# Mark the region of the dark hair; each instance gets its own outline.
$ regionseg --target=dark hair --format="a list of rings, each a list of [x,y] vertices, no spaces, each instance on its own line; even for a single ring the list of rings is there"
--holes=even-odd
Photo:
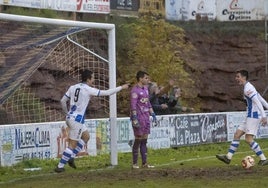
[[[236,71],[236,73],[240,73],[244,78],[245,76],[247,81],[248,80],[249,74],[247,70],[240,70]]]
[[[147,75],[150,75],[146,72],[142,71],[138,71],[136,75],[136,78],[138,82],[140,78],[144,78],[146,74]]]
[[[91,79],[92,77],[93,72],[89,70],[85,69],[87,70],[84,70],[82,71],[81,76],[82,82],[86,82],[88,80],[86,79]]]

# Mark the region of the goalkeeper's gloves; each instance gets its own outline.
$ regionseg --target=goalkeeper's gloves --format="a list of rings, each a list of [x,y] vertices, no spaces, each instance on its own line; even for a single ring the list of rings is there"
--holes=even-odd
[[[132,125],[133,127],[138,128],[140,127],[140,125],[137,119],[137,117],[138,116],[134,115],[131,117]]]
[[[156,115],[157,114],[153,113],[151,115],[153,119],[152,122],[153,127],[156,127],[157,125],[157,120]]]

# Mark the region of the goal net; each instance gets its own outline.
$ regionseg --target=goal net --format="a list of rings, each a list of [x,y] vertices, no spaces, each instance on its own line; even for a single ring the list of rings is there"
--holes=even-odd
[[[107,89],[116,87],[115,58],[115,28],[113,24],[107,24],[62,20],[13,15],[0,13],[0,22],[1,26],[0,33],[0,71],[1,75],[0,80],[0,125],[29,123],[48,122],[63,121],[64,118],[59,101],[70,85],[81,81],[79,72],[85,69],[93,70],[95,76],[95,87],[101,89]],[[91,100],[90,108],[88,108],[86,118],[110,118],[111,128],[111,138],[115,133],[116,115],[116,95],[108,97],[96,97]],[[117,145],[115,141],[111,140],[112,144]],[[115,158],[112,163],[117,163]]]

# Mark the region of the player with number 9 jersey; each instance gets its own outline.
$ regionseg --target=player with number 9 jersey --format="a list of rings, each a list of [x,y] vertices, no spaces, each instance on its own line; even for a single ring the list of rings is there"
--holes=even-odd
[[[71,86],[65,94],[66,100],[70,99],[70,109],[68,113],[67,114],[67,118],[73,117],[75,118],[77,122],[83,123],[84,122],[84,118],[87,107],[90,100],[91,96],[98,96],[100,92],[101,91],[97,89],[92,87],[84,83],[78,83],[78,84]]]
[[[61,105],[63,110],[66,115],[66,123],[69,128],[68,136],[69,138],[68,147],[64,151],[62,155],[61,159],[54,171],[59,173],[64,171],[64,166],[68,163],[71,168],[76,168],[74,162],[74,158],[84,147],[87,143],[89,139],[89,132],[86,127],[84,123],[86,109],[87,109],[91,96],[108,96],[116,93],[124,89],[128,89],[129,84],[125,84],[121,86],[112,89],[104,90],[100,90],[93,87],[94,80],[94,73],[89,70],[84,70],[81,74],[82,82],[71,86],[69,88],[61,100]],[[69,106],[67,105],[69,101]]]

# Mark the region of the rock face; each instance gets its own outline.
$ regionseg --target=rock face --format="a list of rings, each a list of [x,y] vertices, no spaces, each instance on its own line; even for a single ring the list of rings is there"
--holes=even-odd
[[[187,32],[187,36],[196,49],[192,59],[188,63],[192,66],[196,67],[194,71],[199,71],[198,77],[194,72],[192,75],[196,81],[196,86],[198,89],[198,96],[201,100],[201,112],[211,112],[232,111],[245,110],[245,106],[242,94],[242,87],[235,82],[235,71],[238,69],[244,69],[248,70],[250,74],[249,77],[250,82],[254,84],[259,93],[263,94],[265,90],[268,86],[266,70],[266,51],[264,26],[264,22],[251,23],[242,23],[240,28],[234,23],[227,26],[223,25],[220,27],[228,27],[228,31],[223,31],[219,32],[219,29],[206,32],[197,32],[191,31]],[[248,32],[251,30],[256,32]],[[267,94],[263,96],[266,98]]]
[[[186,29],[186,38],[191,42],[195,49],[190,59],[185,61],[191,68],[189,72],[195,81],[198,92],[198,101],[201,103],[199,112],[205,112],[240,111],[245,109],[245,105],[242,94],[242,87],[235,82],[235,71],[238,69],[247,69],[250,73],[250,80],[255,86],[258,91],[262,94],[268,86],[266,70],[266,49],[264,33],[264,22],[239,23],[225,24],[215,26],[210,26],[213,24],[208,23],[197,23],[199,28],[202,24],[202,29]],[[32,85],[43,85],[40,87],[35,88],[38,96],[49,103],[48,97],[52,99],[51,106],[56,109],[60,110],[59,101],[62,95],[67,88],[67,85],[63,85],[60,80],[55,79],[47,70],[41,67],[31,79]],[[196,98],[189,99],[193,104],[197,101]],[[54,89],[55,81],[58,88]],[[250,33],[248,28],[255,31]],[[95,110],[90,114],[97,114]],[[194,23],[192,27],[198,27]],[[43,82],[45,79],[46,83],[36,83]],[[267,98],[265,93],[264,98]]]
[[[200,103],[197,112],[212,112],[235,111],[240,111],[245,110],[245,105],[242,94],[242,87],[235,82],[235,71],[238,69],[245,69],[249,71],[250,75],[250,80],[262,95],[268,87],[266,68],[267,59],[266,58],[266,49],[264,27],[264,22],[232,23],[212,23],[206,22],[204,23],[189,23],[193,25],[185,29],[186,36],[186,40],[191,43],[194,47],[191,58],[185,58],[186,66],[187,70],[195,81],[195,87],[198,94],[193,98],[188,98],[194,107],[195,103]],[[54,72],[62,72],[49,64],[45,64],[40,67],[25,84],[29,86],[39,98],[60,114],[61,110],[60,104],[60,100],[64,93],[68,88],[70,84],[74,84],[72,80],[66,81],[65,77],[55,77]],[[99,118],[100,106],[92,99],[91,109],[88,109],[89,114],[88,118]],[[121,112],[121,109],[118,109],[122,116],[128,116],[128,112]],[[64,116],[55,114],[62,120]],[[266,99],[267,92],[264,96]],[[120,70],[116,71],[120,74]]]

